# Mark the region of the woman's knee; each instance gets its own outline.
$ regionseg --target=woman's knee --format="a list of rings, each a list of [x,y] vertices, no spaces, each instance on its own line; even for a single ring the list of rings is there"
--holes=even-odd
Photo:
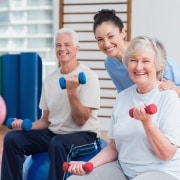
[[[86,178],[83,176],[72,175],[70,176],[69,176],[68,180],[84,180],[84,179],[89,180]],[[88,179],[90,180],[91,180],[93,179]]]

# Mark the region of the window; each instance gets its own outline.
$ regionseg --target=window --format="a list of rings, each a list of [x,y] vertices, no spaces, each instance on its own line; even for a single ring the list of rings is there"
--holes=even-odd
[[[0,15],[0,54],[10,53],[31,52],[36,52],[40,55],[43,60],[43,68],[44,76],[52,71],[54,66],[56,65],[55,58],[53,40],[54,30],[58,27],[58,23],[56,11],[57,3],[59,1],[53,0],[40,0],[36,1],[32,0],[1,0]]]

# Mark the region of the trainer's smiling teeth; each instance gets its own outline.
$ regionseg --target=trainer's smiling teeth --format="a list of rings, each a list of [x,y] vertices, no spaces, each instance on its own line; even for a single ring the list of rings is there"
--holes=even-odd
[[[115,48],[113,47],[109,48],[104,49],[108,52],[110,52]]]

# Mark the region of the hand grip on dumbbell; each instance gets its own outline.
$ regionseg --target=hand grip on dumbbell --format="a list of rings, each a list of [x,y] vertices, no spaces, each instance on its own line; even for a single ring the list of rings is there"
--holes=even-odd
[[[92,172],[94,168],[92,163],[90,162],[86,162],[88,163],[83,164],[83,167],[84,171],[88,172]],[[68,169],[70,165],[68,162],[64,162],[63,165],[63,169],[65,172],[69,170]]]
[[[29,119],[24,119],[22,123],[22,129],[26,131],[28,131],[32,129],[32,121]],[[12,129],[12,126],[11,125],[14,120],[14,118],[8,118],[6,124],[9,129]]]
[[[157,106],[155,104],[151,104],[145,107],[145,109],[146,113],[151,114],[153,114],[157,112]],[[130,118],[131,116],[133,119],[134,115],[133,114],[134,108],[131,108],[129,111]]]
[[[86,82],[86,77],[84,73],[82,72],[81,71],[78,75],[78,79],[80,84],[85,84]],[[59,82],[61,89],[66,89],[66,79],[64,77],[60,77],[62,78],[59,78]]]

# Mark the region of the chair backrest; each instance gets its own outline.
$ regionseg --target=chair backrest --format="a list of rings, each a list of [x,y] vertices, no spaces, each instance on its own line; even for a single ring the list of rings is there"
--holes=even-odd
[[[1,95],[4,99],[6,104],[7,112],[5,122],[6,123],[7,118],[11,118],[15,117],[23,119],[27,118],[33,121],[37,120],[41,115],[41,111],[39,108],[39,103],[42,85],[42,61],[40,57],[37,53],[29,52],[24,52],[19,54],[5,54],[1,56],[0,61],[0,91]]]

